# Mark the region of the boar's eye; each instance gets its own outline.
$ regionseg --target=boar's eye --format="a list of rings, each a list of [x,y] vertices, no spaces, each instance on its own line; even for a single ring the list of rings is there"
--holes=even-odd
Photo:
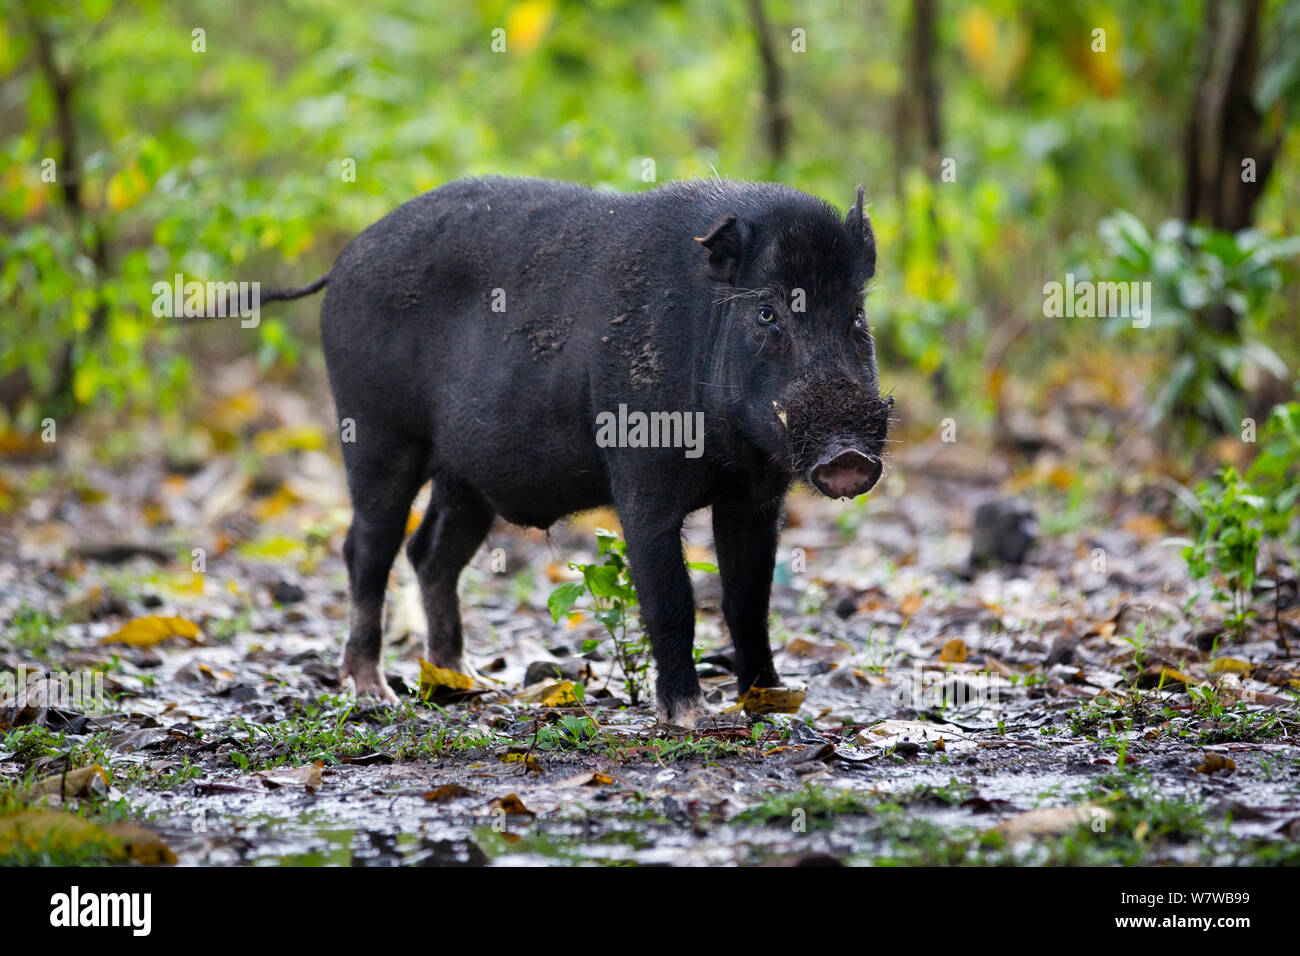
[[[766,325],[771,325],[775,320],[775,315],[771,307],[767,305],[762,305],[758,308],[756,317],[759,323]]]

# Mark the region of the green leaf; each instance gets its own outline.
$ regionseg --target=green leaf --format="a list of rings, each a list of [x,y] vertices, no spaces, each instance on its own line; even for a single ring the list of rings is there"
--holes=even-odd
[[[547,605],[555,622],[568,612],[585,591],[584,585],[576,582],[567,582],[556,588],[548,598]]]

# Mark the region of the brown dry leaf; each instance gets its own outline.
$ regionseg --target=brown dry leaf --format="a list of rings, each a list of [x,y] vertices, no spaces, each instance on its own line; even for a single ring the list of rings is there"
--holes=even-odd
[[[845,655],[846,648],[838,644],[824,644],[801,637],[795,637],[786,642],[783,648],[786,653],[796,657],[825,661],[833,661]]]
[[[751,687],[740,698],[736,706],[751,714],[778,713],[797,713],[806,696],[806,690],[795,688],[761,688]]]
[[[474,681],[470,676],[447,668],[440,668],[433,665],[421,657],[419,661],[420,673],[420,683],[419,692],[421,697],[431,696],[441,689],[456,691],[466,691],[474,689]]]
[[[274,789],[281,787],[303,787],[307,789],[319,789],[322,783],[322,764],[319,762],[303,766],[290,768],[277,768],[257,771],[255,775],[261,778],[265,784]]]
[[[424,517],[424,511],[412,508],[408,515],[405,532],[407,536],[413,534],[418,528]]]
[[[535,817],[535,813],[527,808],[519,797],[515,793],[511,793],[506,796],[494,799],[488,804],[488,808],[493,811],[502,810],[507,814]]]
[[[916,592],[912,592],[904,597],[900,604],[900,611],[904,616],[909,617],[915,616],[921,609],[923,602],[922,596]]]
[[[614,778],[603,772],[595,771],[576,775],[553,785],[557,789],[566,789],[587,786],[606,786],[614,783]]]
[[[1236,770],[1236,765],[1232,759],[1212,751],[1206,753],[1201,764],[1196,767],[1196,772],[1209,775],[1222,771],[1226,772]]]
[[[100,640],[100,645],[113,644],[126,644],[132,646],[147,647],[156,645],[171,637],[180,637],[194,643],[199,641],[201,632],[198,625],[182,617],[146,616],[132,620],[115,633]]]
[[[964,663],[967,656],[967,648],[963,640],[959,638],[954,638],[945,643],[940,653],[939,660],[945,663]]]
[[[422,797],[428,802],[439,802],[477,795],[475,791],[458,784],[444,784],[425,792]]]
[[[1034,837],[1054,836],[1069,833],[1081,824],[1091,826],[1094,830],[1103,829],[1113,818],[1113,813],[1108,809],[1092,805],[1034,809],[1003,821],[990,831],[1000,833],[1009,841],[1016,841]]]
[[[1122,529],[1142,538],[1150,539],[1166,535],[1167,530],[1163,522],[1152,514],[1133,514],[1122,523]]]
[[[48,795],[65,795],[71,797],[78,797],[106,793],[111,783],[110,777],[102,765],[95,765],[45,777],[34,783],[28,792],[33,796]]]

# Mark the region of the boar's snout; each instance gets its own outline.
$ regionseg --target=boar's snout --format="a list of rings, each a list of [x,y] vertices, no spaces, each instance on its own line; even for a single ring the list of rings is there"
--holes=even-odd
[[[809,481],[823,494],[832,498],[855,497],[871,490],[882,475],[882,461],[876,456],[853,448],[833,452],[821,460],[809,471]]]

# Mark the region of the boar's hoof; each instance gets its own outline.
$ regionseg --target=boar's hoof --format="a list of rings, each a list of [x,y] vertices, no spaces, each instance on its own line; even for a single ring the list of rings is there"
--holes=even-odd
[[[396,704],[399,700],[387,683],[377,664],[364,664],[354,665],[345,658],[340,667],[340,683],[345,685],[350,678],[355,695],[358,699],[371,698],[385,703]]]
[[[702,698],[694,698],[668,705],[660,703],[657,710],[657,716],[660,722],[677,728],[689,730],[695,729],[701,720],[713,716],[713,712],[704,702]]]
[[[829,455],[812,468],[810,482],[823,494],[832,498],[855,497],[869,491],[878,481],[882,472],[882,461],[877,457],[852,448]]]

